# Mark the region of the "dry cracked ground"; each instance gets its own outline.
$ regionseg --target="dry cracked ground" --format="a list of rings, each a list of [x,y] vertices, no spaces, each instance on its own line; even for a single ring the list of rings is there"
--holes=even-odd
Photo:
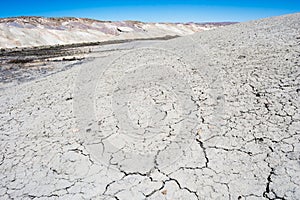
[[[284,16],[237,24],[185,37],[164,41],[151,42],[143,41],[97,47],[83,59],[66,62],[54,63],[53,73],[43,73],[22,81],[2,81],[0,93],[0,131],[0,199],[168,199],[300,199],[300,115],[299,110],[300,76],[300,13]]]

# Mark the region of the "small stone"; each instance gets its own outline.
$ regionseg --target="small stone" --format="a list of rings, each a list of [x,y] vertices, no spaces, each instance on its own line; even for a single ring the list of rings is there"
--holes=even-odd
[[[164,195],[167,195],[167,190],[164,190],[160,192]]]
[[[201,135],[202,132],[200,128],[197,132],[198,135]]]

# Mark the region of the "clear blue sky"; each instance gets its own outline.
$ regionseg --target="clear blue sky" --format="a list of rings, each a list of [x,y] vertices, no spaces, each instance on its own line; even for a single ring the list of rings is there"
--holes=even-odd
[[[71,0],[73,1],[63,0],[40,1],[36,0],[2,0],[0,4],[0,17],[27,16],[38,16],[55,17],[68,16],[93,18],[103,20],[110,20],[114,21],[121,20],[137,20],[149,22],[184,22],[231,21],[245,21],[267,17],[291,13],[300,12],[300,0],[271,0],[267,1],[263,0],[227,0],[222,1],[218,0],[201,0],[169,1],[165,0],[137,1],[127,0],[123,1],[117,0],[106,0],[102,1],[90,0]]]

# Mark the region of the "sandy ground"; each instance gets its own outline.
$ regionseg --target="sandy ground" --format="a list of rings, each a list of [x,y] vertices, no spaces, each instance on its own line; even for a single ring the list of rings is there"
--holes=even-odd
[[[300,199],[300,114],[299,110],[300,14],[295,14],[233,25],[185,37],[159,42],[149,42],[145,41],[97,47],[82,60],[73,62],[70,67],[48,74],[20,82],[16,81],[3,82],[0,91],[0,131],[1,150],[0,163],[0,199],[169,199]],[[71,62],[60,62],[63,67]]]

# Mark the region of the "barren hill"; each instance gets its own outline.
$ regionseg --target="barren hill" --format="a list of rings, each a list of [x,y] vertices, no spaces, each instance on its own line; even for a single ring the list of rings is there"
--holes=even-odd
[[[57,18],[31,17],[16,17],[14,18],[6,18],[0,19],[0,48],[37,46],[46,45],[65,44],[78,43],[95,42],[111,40],[146,38],[151,38],[169,36],[181,36],[226,25],[232,23],[205,23],[201,24],[197,23],[145,23],[137,21],[123,21],[117,22],[96,20],[84,18],[71,18],[73,17]]]

